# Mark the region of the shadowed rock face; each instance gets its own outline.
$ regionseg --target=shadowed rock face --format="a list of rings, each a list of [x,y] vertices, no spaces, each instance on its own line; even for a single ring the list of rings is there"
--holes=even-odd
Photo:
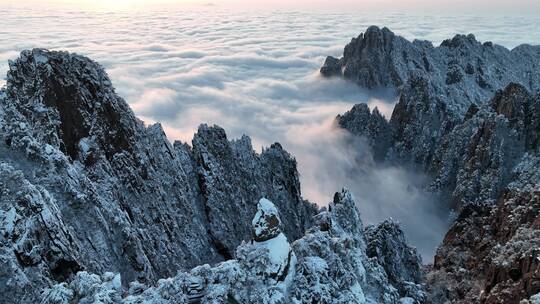
[[[349,44],[345,47],[342,58],[338,59],[331,57],[327,57],[324,66],[320,69],[323,76],[332,76],[341,75],[346,78],[352,80],[365,87],[372,88],[390,86],[398,87],[404,83],[406,75],[400,74],[401,71],[393,63],[393,56],[402,55],[394,53],[398,47],[404,46],[412,50],[407,44],[406,40],[396,35],[386,28],[380,29],[376,26],[372,26],[367,29],[365,33],[361,33],[357,38],[353,38]]]
[[[171,145],[159,124],[147,127],[136,118],[124,100],[115,93],[107,75],[98,64],[84,57],[73,54],[36,49],[22,52],[20,58],[10,64],[6,86],[0,93],[0,181],[1,264],[0,279],[3,297],[31,303],[38,297],[42,288],[71,278],[76,271],[84,270],[101,274],[107,271],[120,273],[125,284],[134,280],[149,283],[203,263],[211,263],[232,257],[237,246],[251,237],[251,219],[262,196],[272,199],[283,217],[283,231],[290,241],[300,238],[317,209],[301,198],[296,162],[278,143],[258,154],[253,151],[248,136],[236,141],[228,141],[223,128],[202,125],[194,137],[193,148],[179,142]]]
[[[375,106],[372,112],[366,104],[357,104],[349,111],[336,117],[336,121],[340,127],[345,129],[355,135],[366,139],[369,146],[372,147],[375,160],[381,161],[385,159],[386,155],[392,144],[392,130],[389,124],[385,118]]]
[[[414,290],[414,285],[410,282],[419,282],[423,280],[423,272],[421,268],[421,259],[415,248],[412,248],[406,245],[405,236],[398,223],[391,220],[387,220],[376,226],[367,226],[365,232],[367,243],[366,254],[371,258],[376,258],[379,264],[384,268],[390,282],[399,290],[400,294],[407,294],[411,288]]]
[[[521,84],[531,91],[540,90],[540,73],[537,69],[540,65],[540,46],[521,45],[511,50],[488,42],[483,44],[476,40],[474,35],[457,35],[453,38],[443,41],[440,46],[434,47],[430,42],[417,40],[411,42],[395,34],[388,29],[372,26],[344,47],[343,57],[339,59],[328,57],[320,73],[325,76],[339,76],[353,81],[364,87],[370,88],[387,87],[400,89],[414,77],[426,78],[437,94],[442,96],[451,111],[461,117],[472,103],[481,103],[491,98],[494,92],[513,82]]]
[[[132,112],[124,101],[116,95],[110,81],[99,65],[86,58],[78,56],[73,56],[63,52],[49,52],[41,50],[35,50],[31,52],[23,52],[18,60],[10,63],[10,68],[7,75],[8,84],[6,88],[7,100],[16,101],[21,112],[31,121],[37,123],[56,123],[56,125],[49,125],[57,138],[50,138],[52,144],[59,144],[62,151],[75,160],[79,158],[77,147],[81,139],[91,136],[95,136],[99,145],[109,160],[118,152],[130,149],[136,133],[141,131],[141,124],[137,122]],[[43,112],[34,111],[39,105],[55,111],[55,121],[45,117]]]
[[[524,157],[514,171],[515,179],[500,197],[494,206],[490,204],[470,204],[465,207],[447,234],[435,257],[434,269],[427,275],[434,303],[442,303],[448,299],[456,303],[518,303],[540,292],[540,250],[540,173],[538,169],[540,162],[538,156],[528,156]]]
[[[494,201],[498,199],[505,187],[515,178],[511,173],[514,167],[518,164],[525,153],[537,155],[539,151],[538,140],[538,114],[540,110],[540,98],[529,93],[523,86],[516,84],[511,84],[503,90],[497,92],[490,102],[474,110],[475,114],[454,127],[452,131],[445,135],[436,151],[430,169],[435,178],[431,185],[432,189],[444,191],[450,195],[453,206],[459,207],[466,203]]]

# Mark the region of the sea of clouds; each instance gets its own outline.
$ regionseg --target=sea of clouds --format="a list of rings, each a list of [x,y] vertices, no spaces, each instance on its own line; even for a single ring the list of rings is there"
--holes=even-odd
[[[437,203],[437,199],[421,190],[425,177],[398,167],[379,166],[373,163],[371,152],[365,145],[334,125],[335,116],[351,108],[354,103],[365,102],[377,107],[389,118],[396,98],[391,92],[369,92],[341,79],[322,79],[317,72],[327,55],[340,56],[344,45],[371,25],[385,26],[405,37],[431,40],[436,44],[458,33],[474,33],[480,41],[490,40],[510,48],[522,43],[540,44],[539,17],[471,16],[452,16],[393,13],[261,11],[233,11],[208,6],[203,8],[183,10],[124,12],[100,12],[10,8],[0,10],[0,73],[5,74],[8,59],[15,59],[21,50],[36,47],[75,52],[89,57],[99,62],[105,67],[120,95],[124,97],[141,119],[148,123],[162,122],[169,139],[189,142],[200,123],[216,124],[224,127],[231,139],[245,134],[252,136],[255,150],[278,141],[298,160],[303,196],[323,206],[330,201],[334,192],[345,186],[353,190],[366,223],[375,223],[389,217],[401,222],[410,241],[419,248],[428,263],[448,226],[447,214]]]

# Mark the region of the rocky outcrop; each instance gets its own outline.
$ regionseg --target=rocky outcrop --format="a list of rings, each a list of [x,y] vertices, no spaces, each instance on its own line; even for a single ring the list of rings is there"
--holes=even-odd
[[[538,156],[525,155],[513,173],[517,177],[504,191],[493,208],[491,203],[485,204],[472,204],[465,206],[456,221],[447,234],[436,254],[433,269],[428,276],[432,303],[443,303],[448,300],[457,303],[522,303],[521,300],[525,300],[540,292],[540,220],[540,172],[538,168],[540,161]]]
[[[42,288],[73,279],[74,274],[82,270],[99,274],[110,272],[121,274],[123,284],[136,280],[148,284],[203,263],[212,263],[231,258],[240,242],[251,239],[251,220],[261,196],[272,199],[282,215],[284,235],[290,242],[302,236],[316,210],[314,206],[302,199],[295,161],[278,143],[258,154],[253,151],[248,136],[236,141],[229,141],[221,127],[201,125],[191,146],[178,142],[171,145],[159,124],[147,126],[137,119],[125,101],[116,94],[106,74],[98,64],[84,57],[73,54],[36,49],[22,52],[20,58],[10,63],[6,86],[0,93],[0,225],[0,277],[2,298],[25,303],[37,302]]]
[[[404,234],[398,223],[391,220],[387,220],[377,225],[371,225],[367,227],[365,233],[367,241],[366,254],[371,258],[375,258],[379,264],[383,267],[388,277],[390,283],[397,288],[401,295],[409,296],[418,299],[423,299],[424,295],[420,293],[415,282],[421,282],[423,279],[423,269],[421,268],[422,262],[419,254],[417,253],[416,248],[412,248],[407,245]]]
[[[390,248],[384,263],[396,266],[392,269],[395,281],[390,282],[388,270],[380,264],[381,260],[366,256],[366,239],[354,199],[346,189],[336,195],[328,210],[317,215],[317,223],[300,239],[290,244],[280,230],[278,209],[267,199],[260,199],[257,212],[252,222],[255,234],[269,237],[264,240],[254,239],[248,243],[242,243],[236,251],[235,259],[212,266],[208,265],[199,266],[188,272],[183,272],[166,280],[161,280],[154,286],[149,287],[135,282],[131,284],[126,294],[122,294],[119,276],[109,273],[99,276],[80,271],[70,283],[57,284],[44,292],[44,304],[82,302],[97,299],[125,303],[298,303],[418,303],[423,300],[424,293],[419,278],[406,275],[407,270],[401,268],[411,261],[401,254],[403,250],[413,250],[405,244],[399,227],[393,223],[391,230],[402,237],[392,241],[400,252],[394,252],[395,248]],[[420,298],[403,297],[394,285],[409,283],[411,294]],[[389,241],[387,234],[372,235],[372,242],[380,243]],[[387,229],[380,227],[374,227],[380,231]],[[411,265],[418,270],[419,264]]]
[[[389,87],[398,89],[400,97],[390,121],[394,131],[395,155],[415,161],[425,167],[429,165],[434,149],[441,137],[463,118],[471,105],[480,105],[490,100],[496,91],[505,87],[511,83],[519,83],[532,92],[540,90],[540,46],[521,45],[512,50],[487,42],[482,44],[472,35],[456,35],[453,39],[445,40],[439,47],[434,47],[430,42],[417,40],[410,42],[387,29],[372,26],[346,46],[342,59],[328,58],[320,72],[326,76],[340,76],[351,80],[366,88]]]
[[[495,91],[504,87],[512,82],[521,84],[533,92],[540,89],[540,73],[538,69],[540,65],[540,46],[522,45],[510,50],[490,42],[481,43],[475,39],[474,35],[458,35],[442,42],[440,46],[434,47],[431,42],[416,40],[412,42],[394,34],[390,29],[372,26],[344,47],[343,57],[339,59],[328,57],[320,73],[325,76],[340,76],[353,81],[366,88],[388,87],[403,90],[408,81],[420,77],[426,79],[434,91],[433,97],[438,96],[444,100],[452,114],[463,116],[471,103],[479,104],[490,99]]]
[[[291,156],[277,143],[266,149],[259,155],[254,152],[249,137],[245,136],[240,140],[229,142],[223,129],[202,125],[193,139],[193,155],[194,161],[197,165],[196,169],[198,182],[203,199],[205,212],[209,222],[209,230],[212,240],[222,252],[225,257],[230,258],[235,249],[241,241],[251,238],[251,229],[249,223],[256,209],[256,203],[261,195],[272,199],[283,213],[284,231],[290,240],[300,238],[305,228],[309,225],[310,215],[314,214],[315,208],[303,200],[300,193],[300,185],[295,159]]]
[[[540,111],[540,95],[535,96],[528,92],[523,86],[516,84],[511,84],[502,90],[498,91],[489,103],[479,106],[471,106],[463,122],[457,125],[447,134],[442,139],[434,154],[429,170],[434,176],[434,180],[430,186],[433,190],[445,192],[450,198],[453,207],[458,207],[467,203],[494,201],[498,199],[505,187],[515,178],[511,173],[525,153],[538,154],[540,145],[538,144],[540,120],[537,115]]]
[[[480,44],[472,35],[458,35],[436,47],[427,42],[417,41],[409,42],[385,29],[371,27],[347,46],[341,59],[328,58],[321,72],[325,76],[337,75],[350,79],[367,88],[382,86],[398,88],[399,100],[388,123],[392,139],[383,160],[410,163],[422,169],[433,178],[427,187],[432,191],[442,193],[445,200],[459,215],[438,249],[433,267],[428,273],[428,303],[534,303],[540,285],[538,197],[539,193],[540,125],[540,76],[538,69],[540,62],[540,46],[523,45],[511,50],[489,43]],[[377,153],[381,145],[387,145],[388,131],[374,132],[371,126],[380,120],[369,113],[366,106],[356,105],[351,111],[337,118],[339,125],[354,134],[364,137]],[[381,256],[384,261],[387,244],[383,242],[368,246],[368,255]],[[377,230],[368,229],[367,235],[381,233]],[[392,265],[382,262],[384,269],[392,269]],[[410,271],[412,267],[402,267]]]
[[[349,111],[336,117],[336,120],[339,126],[347,130],[353,134],[362,138],[366,139],[368,145],[372,147],[375,160],[380,161],[384,160],[392,144],[392,130],[387,120],[379,111],[377,107],[375,107],[372,112],[366,104],[357,104]]]
[[[512,50],[490,43],[480,43],[471,35],[458,35],[436,47],[425,41],[408,41],[385,28],[371,27],[346,46],[342,59],[329,58],[321,70],[322,74],[328,76],[336,75],[350,79],[367,88],[390,87],[398,89],[399,99],[388,122],[383,121],[377,113],[370,115],[366,105],[356,105],[353,109],[337,119],[339,125],[354,134],[366,138],[377,159],[411,163],[435,177],[431,189],[445,194],[451,207],[457,207],[472,201],[496,200],[502,189],[510,182],[508,174],[524,152],[538,148],[538,128],[538,108],[534,95],[540,88],[540,46],[521,45]]]

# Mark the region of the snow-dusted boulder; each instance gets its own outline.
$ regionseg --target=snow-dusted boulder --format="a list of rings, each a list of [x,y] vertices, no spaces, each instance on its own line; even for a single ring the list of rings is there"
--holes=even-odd
[[[258,204],[258,209],[256,214],[252,221],[253,233],[253,239],[256,241],[261,242],[277,237],[281,233],[280,230],[281,223],[277,208],[269,200],[262,198]]]

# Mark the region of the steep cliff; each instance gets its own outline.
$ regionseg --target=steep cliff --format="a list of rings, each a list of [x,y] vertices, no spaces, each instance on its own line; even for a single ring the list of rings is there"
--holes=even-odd
[[[98,64],[84,57],[73,54],[36,49],[22,52],[21,57],[10,64],[6,85],[0,96],[0,175],[0,220],[2,231],[0,284],[4,299],[19,299],[23,302],[33,302],[43,288],[55,282],[62,282],[81,270],[97,273],[111,272],[120,273],[124,281],[154,282],[158,279],[174,275],[179,270],[231,258],[237,246],[251,237],[250,223],[260,197],[272,199],[283,214],[284,233],[291,242],[302,236],[317,208],[301,198],[295,159],[276,144],[258,154],[253,151],[248,137],[230,142],[222,128],[202,125],[193,139],[193,148],[181,143],[170,144],[160,125],[146,126],[136,118],[125,101],[116,94],[106,74]]]
[[[540,146],[540,76],[537,71],[540,64],[540,46],[523,45],[511,50],[489,43],[480,44],[472,35],[458,35],[436,47],[427,42],[419,41],[409,42],[388,30],[371,27],[347,46],[342,59],[328,58],[320,73],[327,76],[338,75],[352,80],[365,87],[390,86],[398,89],[399,100],[389,121],[382,121],[376,111],[371,112],[366,105],[356,105],[352,110],[337,118],[338,125],[366,139],[381,160],[410,163],[422,169],[433,178],[426,188],[441,194],[458,215],[437,251],[432,269],[428,273],[428,303],[536,303],[540,291],[539,240],[539,213],[538,196],[540,188],[539,170]]]
[[[540,172],[540,157],[527,154],[513,172],[515,179],[504,191],[494,206],[491,202],[470,204],[464,207],[443,241],[436,254],[433,269],[428,276],[432,303],[443,303],[448,300],[454,303],[529,303],[521,301],[532,297],[540,292]]]
[[[381,86],[397,88],[400,98],[388,122],[380,118],[378,111],[371,112],[367,106],[356,105],[351,111],[337,117],[338,125],[354,134],[365,138],[373,148],[376,159],[411,163],[433,176],[435,180],[431,188],[448,194],[451,206],[459,206],[472,200],[495,200],[509,180],[505,172],[512,168],[523,153],[538,146],[538,138],[530,132],[538,129],[538,109],[534,102],[529,102],[540,89],[540,46],[521,45],[512,50],[487,42],[482,44],[472,35],[457,35],[435,47],[430,42],[417,40],[410,42],[396,35],[386,28],[381,29],[372,26],[346,46],[342,59],[329,58],[321,69],[323,75],[344,77],[368,88]],[[492,118],[481,118],[482,113],[471,119],[479,110]],[[486,177],[490,175],[497,180]]]

